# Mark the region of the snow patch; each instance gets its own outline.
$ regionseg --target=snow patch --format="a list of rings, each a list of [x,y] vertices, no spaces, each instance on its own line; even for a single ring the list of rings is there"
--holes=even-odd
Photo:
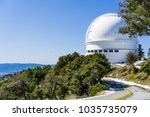
[[[145,89],[149,91],[150,91],[150,86],[146,85],[143,85],[135,83],[130,81],[120,80],[121,79],[106,77],[108,78],[103,78],[106,79],[111,80],[122,83],[129,85],[137,86]]]
[[[96,96],[90,97],[79,99],[80,100],[85,100],[92,99],[97,97],[101,97],[109,95],[115,93],[115,91],[112,87],[111,89],[107,90],[101,92],[101,94]]]

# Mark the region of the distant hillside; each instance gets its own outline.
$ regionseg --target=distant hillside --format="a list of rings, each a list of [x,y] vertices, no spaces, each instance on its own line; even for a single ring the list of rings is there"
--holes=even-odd
[[[0,64],[0,75],[5,75],[6,74],[13,73],[28,69],[29,68],[33,68],[38,66],[41,67],[45,65],[39,64],[24,64],[14,63],[8,64],[10,63],[6,63],[4,64]]]

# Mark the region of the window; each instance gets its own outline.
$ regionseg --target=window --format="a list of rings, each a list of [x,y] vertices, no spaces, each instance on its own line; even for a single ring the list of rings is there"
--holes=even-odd
[[[108,50],[104,50],[104,52],[108,52]]]
[[[93,50],[91,50],[91,53],[93,53]]]
[[[109,52],[113,52],[113,50],[109,50]]]
[[[119,52],[119,50],[115,50],[115,52]]]
[[[102,52],[102,50],[99,50],[99,52]]]
[[[90,50],[88,50],[88,53],[90,53]]]
[[[93,51],[96,53],[97,53],[97,50]]]

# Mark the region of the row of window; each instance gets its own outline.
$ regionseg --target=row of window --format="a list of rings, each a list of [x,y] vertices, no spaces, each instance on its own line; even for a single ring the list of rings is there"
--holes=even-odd
[[[110,50],[105,49],[103,50],[87,50],[88,53],[95,53],[108,52],[119,52],[119,50],[114,50],[110,49]]]

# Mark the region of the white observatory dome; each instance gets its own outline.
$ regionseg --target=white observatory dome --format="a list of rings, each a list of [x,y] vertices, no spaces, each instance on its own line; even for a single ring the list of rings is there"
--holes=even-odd
[[[123,39],[129,39],[128,35],[123,35],[118,32],[120,27],[122,27],[124,22],[120,19],[122,18],[120,16],[119,18],[117,14],[109,13],[110,14],[105,14],[98,17],[92,22],[87,31],[86,38],[87,43],[89,41],[93,41],[106,40],[110,40],[114,39],[112,40]]]
[[[87,50],[86,54],[101,53],[105,55],[109,60],[110,62],[115,63],[126,62],[126,56],[129,51],[131,51],[136,52],[137,46],[137,40],[135,39],[130,39],[128,35],[124,35],[119,33],[119,28],[123,26],[124,23],[121,17],[118,16],[118,14],[110,13],[109,14],[105,14],[98,17],[91,23],[87,31],[86,36],[86,50]]]

